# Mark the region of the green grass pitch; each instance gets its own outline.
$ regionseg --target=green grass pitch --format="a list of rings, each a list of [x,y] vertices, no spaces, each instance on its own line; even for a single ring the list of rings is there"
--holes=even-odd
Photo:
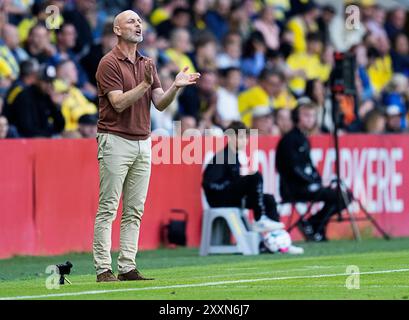
[[[137,259],[138,266],[144,275],[156,278],[152,281],[108,283],[96,283],[92,262],[92,256],[88,253],[75,253],[62,256],[44,257],[17,257],[0,261],[0,299],[152,299],[317,299],[409,299],[409,238],[386,241],[379,239],[370,239],[359,242],[351,241],[334,241],[326,243],[300,243],[306,253],[302,256],[292,256],[281,254],[262,254],[258,256],[218,255],[199,257],[197,248],[163,249],[139,252]],[[68,279],[73,283],[51,290],[46,288],[46,266],[64,262],[69,259],[74,266]],[[359,268],[359,284],[356,277],[348,278],[347,266],[355,266]],[[346,283],[359,285],[359,289],[348,289]],[[114,252],[113,261],[118,256]]]

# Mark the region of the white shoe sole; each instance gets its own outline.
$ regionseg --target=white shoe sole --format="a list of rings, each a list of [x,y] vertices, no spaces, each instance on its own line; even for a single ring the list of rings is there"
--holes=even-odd
[[[299,247],[298,247],[295,249],[288,248],[290,249],[286,252],[289,254],[296,255],[304,254],[304,249]]]
[[[270,226],[271,227],[265,226],[267,227],[262,228],[256,225],[253,226],[252,230],[259,233],[272,231],[281,230],[285,228],[285,225],[281,223],[276,224],[278,225]]]

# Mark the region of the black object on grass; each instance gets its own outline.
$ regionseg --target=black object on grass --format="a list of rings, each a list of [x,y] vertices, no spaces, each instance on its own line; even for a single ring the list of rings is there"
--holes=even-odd
[[[60,276],[59,284],[64,285],[66,280],[70,285],[71,283],[65,276],[69,274],[73,265],[72,264],[72,263],[68,261],[64,264],[60,264],[56,265],[58,269]]]

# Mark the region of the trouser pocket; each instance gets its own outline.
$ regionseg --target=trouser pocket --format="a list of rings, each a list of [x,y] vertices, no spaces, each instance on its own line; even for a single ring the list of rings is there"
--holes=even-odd
[[[102,156],[108,152],[109,152],[110,145],[111,135],[106,133],[97,133],[98,151],[97,155],[97,159],[100,160],[104,157]]]

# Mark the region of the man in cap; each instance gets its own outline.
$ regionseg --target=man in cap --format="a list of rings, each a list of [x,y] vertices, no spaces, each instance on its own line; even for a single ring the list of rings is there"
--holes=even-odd
[[[391,133],[402,133],[403,131],[402,127],[401,122],[402,113],[400,107],[396,105],[390,105],[386,107],[385,115],[386,113],[386,132]]]
[[[97,115],[93,114],[84,114],[79,118],[78,123],[78,132],[80,133],[83,138],[96,138],[97,130],[97,123],[98,119]]]
[[[41,65],[39,69],[38,78],[36,82],[23,90],[16,98],[10,107],[10,111],[9,120],[11,124],[15,125],[19,133],[23,137],[49,137],[60,134],[63,130],[65,125],[65,121],[60,109],[65,95],[55,92],[53,86],[53,82],[56,76],[56,72],[54,67],[49,65]]]

